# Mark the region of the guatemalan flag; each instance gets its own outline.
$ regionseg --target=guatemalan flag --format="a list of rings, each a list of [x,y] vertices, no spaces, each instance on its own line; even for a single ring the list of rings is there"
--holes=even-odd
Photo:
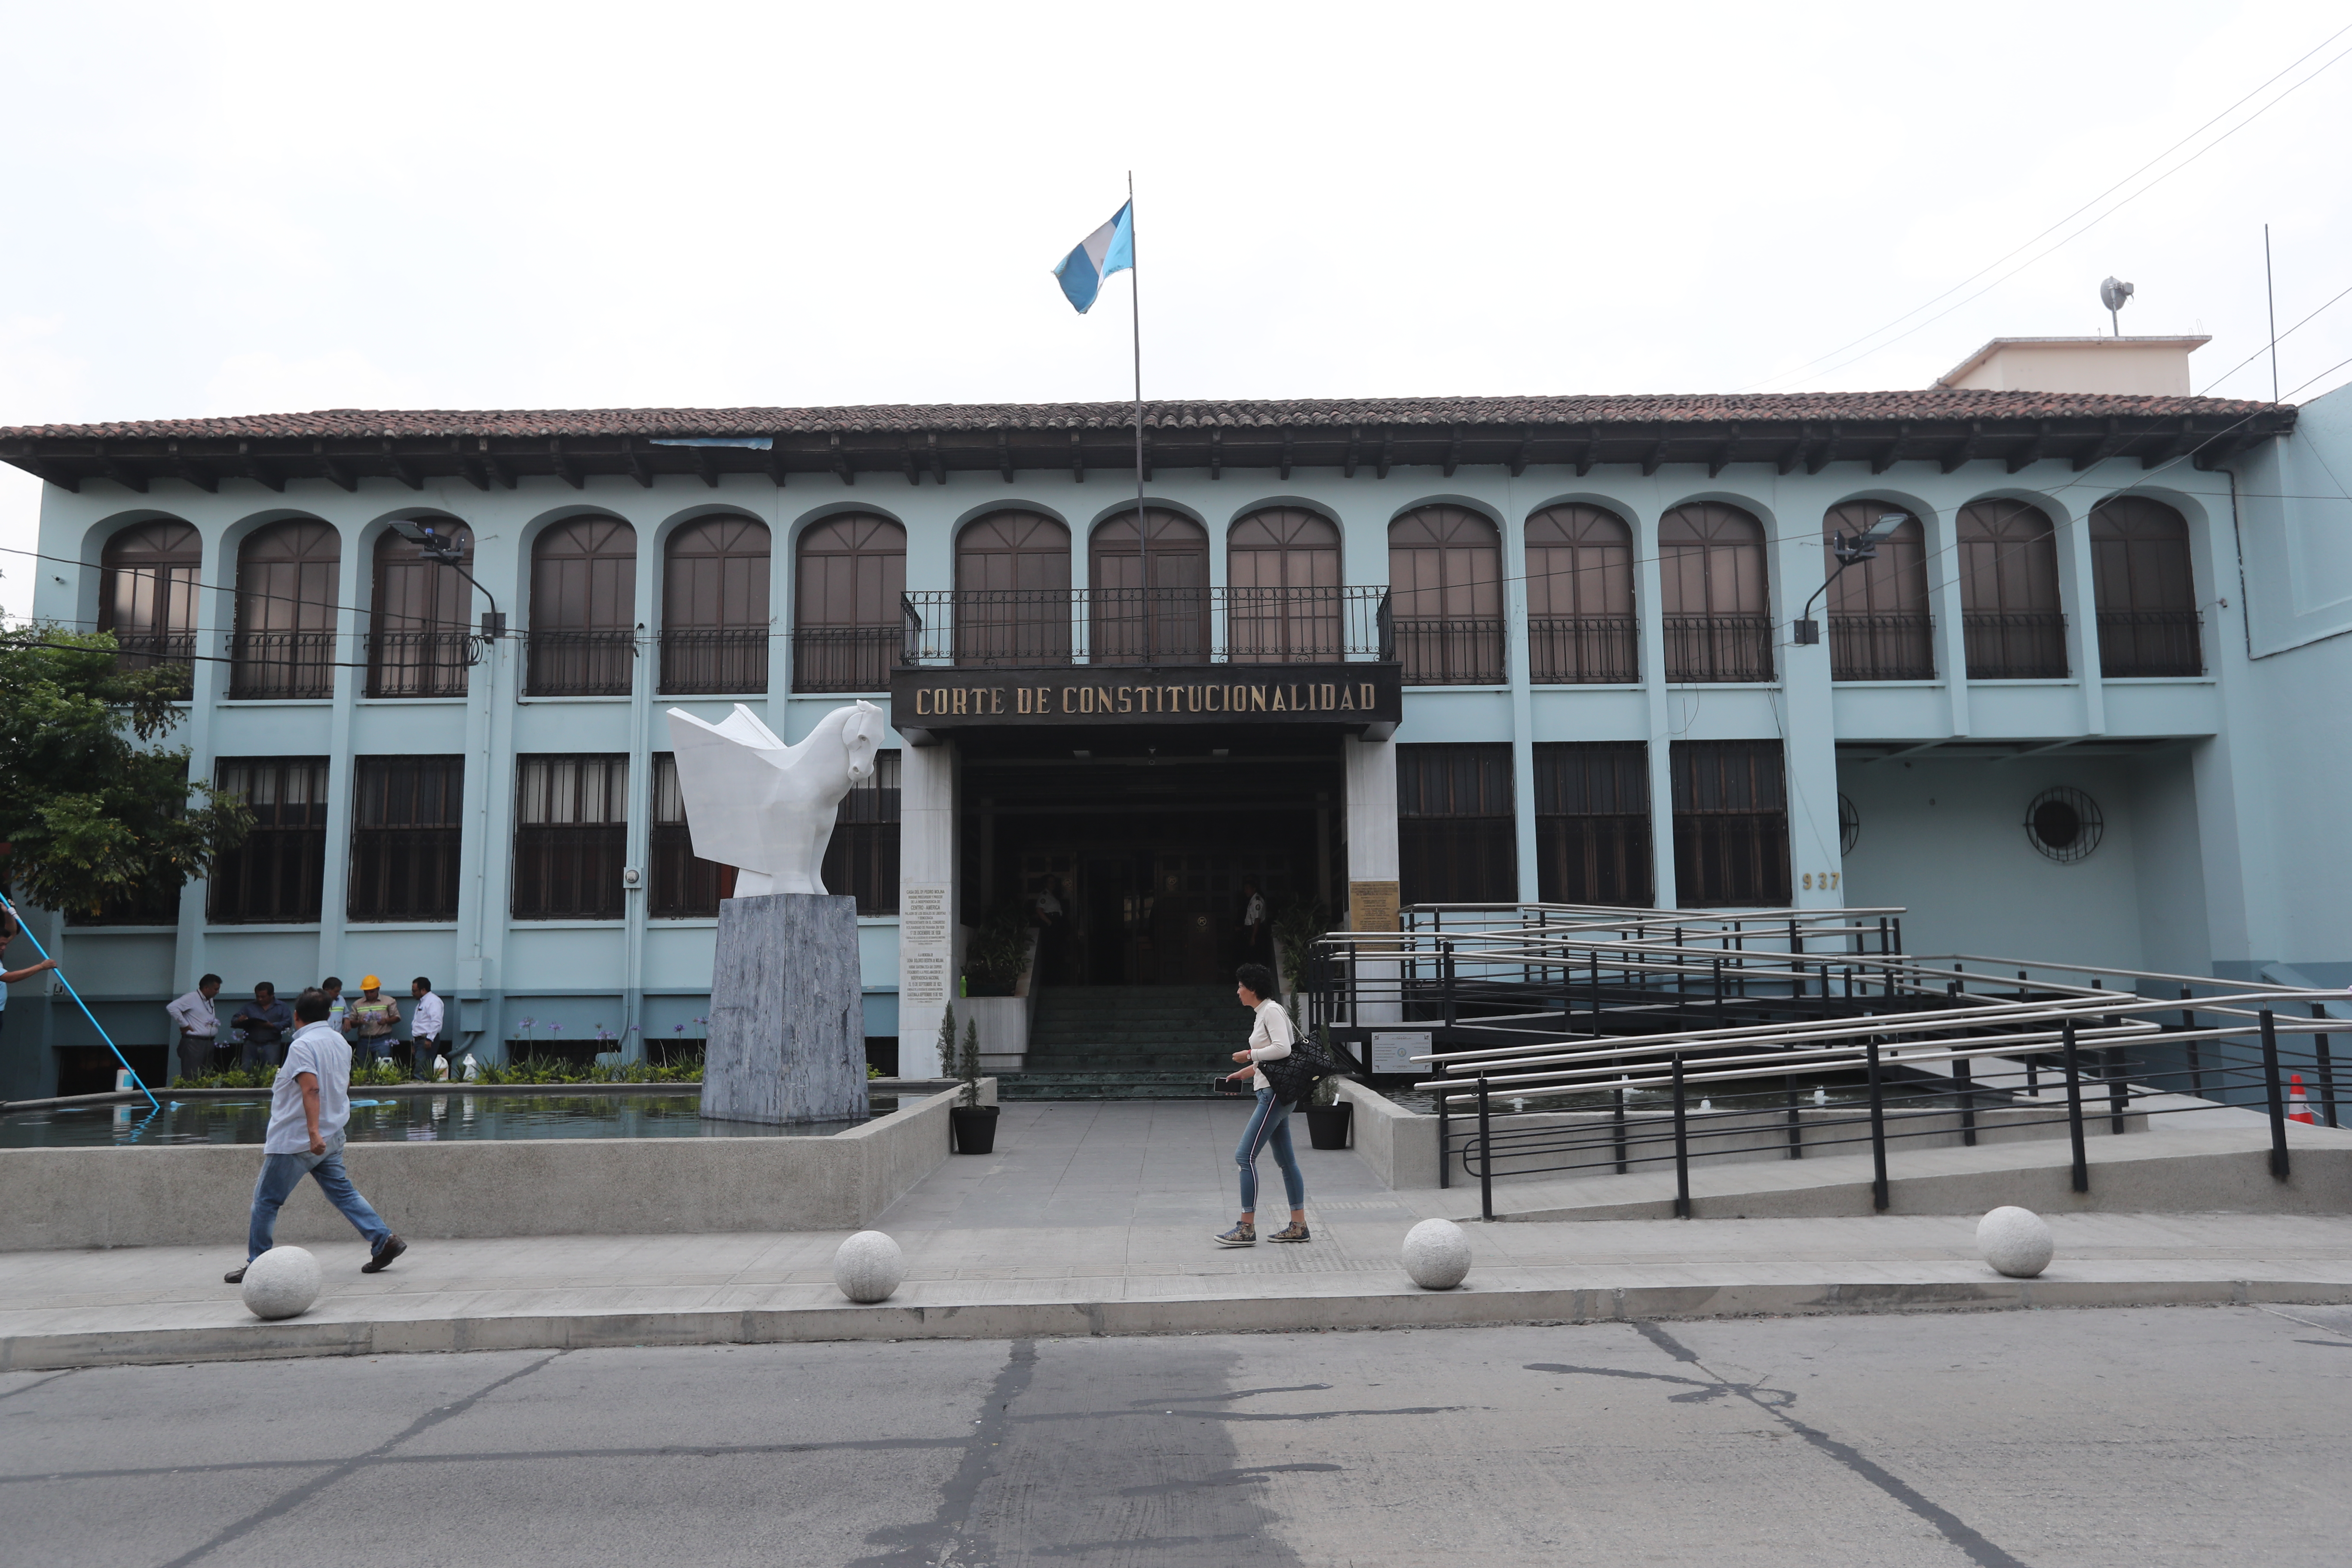
[[[1054,269],[1061,288],[1076,310],[1084,314],[1097,300],[1103,280],[1114,272],[1134,268],[1132,201],[1123,205],[1115,216],[1081,242]]]

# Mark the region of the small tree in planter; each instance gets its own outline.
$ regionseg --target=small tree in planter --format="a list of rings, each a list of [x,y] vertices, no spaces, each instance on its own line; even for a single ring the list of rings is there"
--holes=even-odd
[[[953,1061],[961,1087],[959,1097],[961,1102],[950,1110],[955,1152],[970,1154],[992,1154],[999,1108],[979,1104],[980,1051],[976,1019],[968,1020],[960,1057],[952,1053],[954,1021],[950,1007],[942,1023],[942,1065]]]

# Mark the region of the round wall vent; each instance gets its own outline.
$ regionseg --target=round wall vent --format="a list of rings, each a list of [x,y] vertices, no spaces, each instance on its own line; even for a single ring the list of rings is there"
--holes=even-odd
[[[2069,863],[2082,859],[2096,848],[2104,835],[2104,816],[2095,801],[2084,793],[2070,786],[2058,786],[2038,795],[2028,805],[2024,826],[2030,841],[2038,852],[2057,862]]]

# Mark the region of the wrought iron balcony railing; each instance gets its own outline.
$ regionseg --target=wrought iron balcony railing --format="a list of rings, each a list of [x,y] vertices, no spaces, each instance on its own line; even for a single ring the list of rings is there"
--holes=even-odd
[[[113,632],[118,646],[117,667],[128,670],[163,667],[193,668],[196,636],[192,632],[138,633],[117,630]]]
[[[368,695],[374,698],[431,698],[465,696],[467,689],[467,671],[473,658],[473,637],[464,628],[444,627],[417,630],[376,630],[369,637]]]
[[[1500,617],[1452,617],[1395,616],[1394,634],[1404,685],[1497,684],[1507,679],[1505,623]]]
[[[1970,611],[1962,616],[1967,675],[1971,679],[2063,679],[2068,675],[2064,615],[2054,612],[1990,613]]]
[[[1769,616],[1758,615],[1670,615],[1663,617],[1666,679],[1672,682],[1764,682],[1773,679],[1772,622]]]
[[[528,634],[527,689],[531,695],[628,695],[632,690],[635,637],[631,630],[536,630]]]
[[[1383,660],[1397,658],[1383,587],[1283,589],[1178,587],[1151,589],[913,591],[903,595],[899,664],[909,667],[1334,662]]]
[[[1639,680],[1638,621],[1633,616],[1533,617],[1529,624],[1530,679],[1536,684],[1630,683]]]
[[[660,691],[665,694],[729,693],[739,694],[764,693],[768,689],[770,630],[765,626],[731,628],[665,630],[661,639]]]
[[[240,632],[231,635],[231,699],[288,700],[329,698],[333,692],[336,633],[324,631]]]
[[[2173,611],[2102,611],[2096,616],[2102,673],[2108,679],[2202,676],[2200,615],[2193,610]]]
[[[882,691],[887,689],[891,668],[906,638],[899,626],[798,627],[793,634],[793,685],[794,691],[813,693]]]
[[[1845,681],[1881,680],[1923,680],[1935,679],[1932,617],[1923,612],[1861,615],[1832,615],[1828,617],[1832,679]]]

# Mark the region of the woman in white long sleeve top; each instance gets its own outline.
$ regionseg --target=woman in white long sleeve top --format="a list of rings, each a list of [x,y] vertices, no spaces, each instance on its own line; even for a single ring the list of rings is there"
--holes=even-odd
[[[1240,1170],[1241,1217],[1234,1228],[1213,1238],[1223,1247],[1254,1246],[1257,1180],[1255,1163],[1258,1153],[1270,1146],[1283,1178],[1290,1206],[1290,1226],[1266,1238],[1276,1242],[1305,1242],[1310,1239],[1304,1212],[1305,1184],[1293,1150],[1288,1125],[1291,1106],[1276,1097],[1257,1064],[1288,1057],[1295,1040],[1288,1015],[1273,994],[1276,981],[1265,965],[1247,963],[1237,970],[1237,998],[1256,1016],[1248,1047],[1234,1053],[1233,1059],[1246,1065],[1228,1076],[1232,1080],[1251,1079],[1257,1100],[1234,1156]]]

